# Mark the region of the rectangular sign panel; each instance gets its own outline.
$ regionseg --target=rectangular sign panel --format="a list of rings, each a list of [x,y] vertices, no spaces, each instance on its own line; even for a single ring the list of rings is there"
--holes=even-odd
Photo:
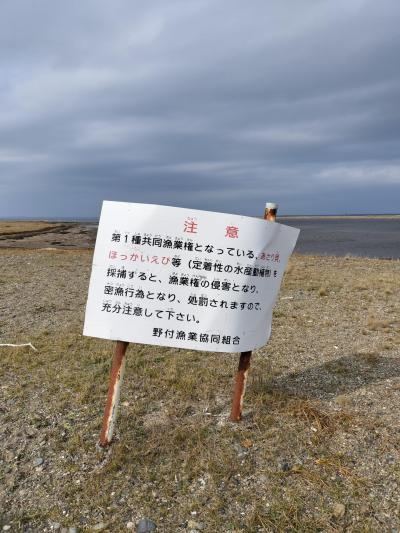
[[[294,248],[299,233],[298,229],[260,219],[220,213],[155,205],[105,201],[102,208],[94,255],[84,327],[84,335],[108,339],[189,349],[225,352],[247,351],[263,346],[270,336],[272,312],[287,261]]]

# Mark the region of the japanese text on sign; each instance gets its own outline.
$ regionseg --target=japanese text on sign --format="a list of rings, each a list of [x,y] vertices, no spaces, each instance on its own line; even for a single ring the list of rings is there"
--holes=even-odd
[[[264,345],[270,334],[272,312],[287,261],[295,245],[299,230],[276,223],[241,216],[162,206],[105,201],[103,205],[95,249],[84,328],[84,335],[116,340],[211,351],[247,351]]]

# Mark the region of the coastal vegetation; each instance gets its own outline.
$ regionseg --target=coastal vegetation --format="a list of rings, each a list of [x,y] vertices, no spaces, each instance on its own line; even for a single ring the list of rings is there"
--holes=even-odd
[[[81,336],[92,255],[92,250],[42,250],[0,249],[1,289],[0,343],[32,343],[37,352],[28,347],[0,347],[0,479],[0,526],[10,525],[13,531],[50,531],[64,526],[83,530],[123,531],[133,527],[143,516],[153,520],[159,531],[186,531],[195,526],[201,531],[390,531],[399,526],[399,488],[398,407],[400,399],[400,261],[294,255],[287,270],[274,315],[272,336],[268,345],[254,352],[246,396],[243,422],[234,424],[227,421],[238,354],[218,354],[130,344],[115,441],[108,450],[97,447],[114,343]]]

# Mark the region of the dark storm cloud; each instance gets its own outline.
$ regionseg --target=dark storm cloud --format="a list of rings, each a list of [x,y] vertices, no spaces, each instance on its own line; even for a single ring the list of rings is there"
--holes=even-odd
[[[399,2],[345,1],[251,2],[227,1],[112,2],[92,1],[57,4],[49,0],[3,2],[0,8],[0,102],[0,216],[96,216],[103,198],[167,204],[250,214],[261,213],[264,200],[278,200],[285,212],[339,212],[398,211],[400,192],[400,113],[398,105],[400,82],[398,63],[400,36],[397,23],[400,12]]]

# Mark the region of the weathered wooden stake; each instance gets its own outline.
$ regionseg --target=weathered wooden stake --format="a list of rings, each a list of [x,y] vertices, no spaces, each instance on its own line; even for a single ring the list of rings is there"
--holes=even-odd
[[[113,433],[119,402],[121,384],[122,384],[126,360],[125,354],[129,343],[122,341],[117,341],[110,374],[110,380],[106,405],[103,418],[102,429],[100,435],[100,445],[105,446],[109,445],[112,439]]]
[[[239,422],[242,418],[243,402],[250,363],[252,352],[250,351],[240,353],[239,363],[234,389],[230,419],[232,421]],[[275,222],[278,205],[274,203],[267,203],[265,208],[264,219]]]

